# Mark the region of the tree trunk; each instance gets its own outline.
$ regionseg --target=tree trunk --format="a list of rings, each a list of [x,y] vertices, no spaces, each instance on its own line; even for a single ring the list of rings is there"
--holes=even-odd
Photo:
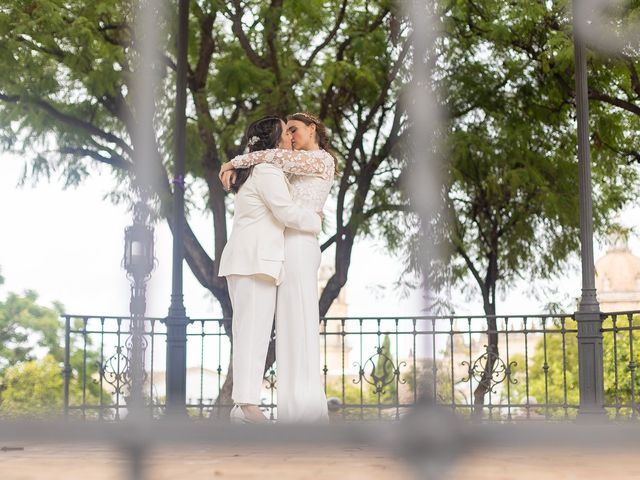
[[[319,309],[321,317],[325,315],[338,295],[347,282],[352,250],[354,243],[354,236],[349,229],[345,229],[342,235],[337,234],[336,249],[334,266],[335,272],[329,279],[319,299]]]
[[[270,341],[267,352],[264,371],[264,375],[266,375],[276,361],[275,340],[276,335],[275,326],[275,320],[272,327]]]
[[[229,363],[225,379],[216,400],[215,405],[210,414],[210,418],[219,419],[228,419],[230,410],[233,403],[232,397],[233,379],[233,348],[232,325],[231,319],[232,317],[232,309],[228,294],[225,300],[220,302],[223,312],[223,326],[231,344],[229,359]]]
[[[217,399],[216,400],[215,405],[210,414],[210,418],[218,420],[225,420],[229,418],[229,414],[233,403],[232,399],[233,377],[233,350],[231,348],[230,359],[225,380],[222,385]]]
[[[474,392],[474,406],[473,410],[474,416],[478,419],[482,418],[485,395],[492,389],[493,373],[494,367],[499,354],[498,347],[498,342],[497,321],[495,315],[495,283],[494,287],[489,289],[483,293],[484,307],[485,314],[487,315],[487,344],[485,352],[483,356],[485,360],[480,381]],[[490,299],[488,291],[492,292]],[[470,377],[470,382],[473,377],[473,373]]]

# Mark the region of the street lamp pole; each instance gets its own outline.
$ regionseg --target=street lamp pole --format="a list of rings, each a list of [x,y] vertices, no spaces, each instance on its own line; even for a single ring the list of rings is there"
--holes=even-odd
[[[580,400],[579,415],[599,416],[604,414],[603,356],[600,306],[596,297],[593,239],[592,181],[590,159],[588,94],[586,52],[585,40],[582,31],[586,26],[584,6],[580,6],[578,0],[572,0],[573,16],[573,32],[575,56],[575,70],[579,173],[580,227],[582,278],[582,294],[578,310],[575,315],[578,327],[579,379]]]
[[[173,266],[171,303],[166,321],[167,331],[166,380],[166,391],[167,413],[178,415],[185,414],[186,396],[186,348],[187,340],[186,331],[189,320],[186,315],[183,298],[183,267],[184,247],[183,236],[185,219],[184,212],[184,166],[186,115],[186,84],[189,0],[179,0],[178,22],[176,98],[176,114],[173,195]]]
[[[147,343],[145,335],[145,321],[146,301],[145,297],[146,283],[154,267],[155,262],[154,251],[154,228],[148,224],[150,213],[149,208],[146,204],[146,195],[142,191],[140,200],[134,206],[134,224],[125,229],[125,248],[123,260],[123,265],[132,281],[130,305],[130,334],[125,344],[127,351],[127,355],[124,359],[125,368],[123,372],[117,372],[109,377],[114,379],[115,387],[119,390],[123,384],[129,387],[128,410],[140,414],[144,405],[143,396],[143,388],[145,380],[145,372],[144,368]],[[119,350],[116,355],[122,355]],[[104,368],[103,373],[108,370]]]

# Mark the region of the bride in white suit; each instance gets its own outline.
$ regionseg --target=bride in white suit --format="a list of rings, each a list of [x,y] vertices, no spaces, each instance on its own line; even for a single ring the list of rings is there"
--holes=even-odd
[[[284,257],[284,228],[302,232],[314,238],[321,228],[321,217],[312,209],[297,205],[293,202],[282,170],[273,165],[266,163],[241,171],[231,188],[237,193],[234,201],[235,211],[232,232],[220,258],[219,276],[226,276],[233,309],[232,329],[233,345],[233,387],[232,398],[236,404],[230,413],[233,422],[257,423],[267,421],[259,408],[260,398],[266,355],[273,323],[276,301],[276,288],[282,280],[285,272]],[[292,135],[286,130],[284,122],[277,117],[266,117],[252,124],[247,131],[248,142],[251,150],[270,149],[277,147],[290,148]]]
[[[277,366],[278,422],[328,422],[327,402],[322,383],[320,360],[318,287],[317,275],[320,262],[320,249],[316,235],[312,232],[286,227],[284,237],[284,278],[277,291],[276,321],[276,360]],[[293,200],[298,206],[321,212],[331,189],[335,171],[335,158],[328,152],[328,137],[324,126],[317,118],[307,113],[296,113],[287,118],[287,130],[291,134],[294,151],[282,149],[255,151],[235,158],[223,166],[220,177],[227,187],[234,169],[241,175],[254,165],[269,163],[281,168],[287,175]]]

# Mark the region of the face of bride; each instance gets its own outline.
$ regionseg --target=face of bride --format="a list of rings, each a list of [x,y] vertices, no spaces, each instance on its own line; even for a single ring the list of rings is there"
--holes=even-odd
[[[292,135],[284,121],[280,120],[281,124],[282,133],[280,139],[278,143],[277,148],[291,150],[292,148]]]
[[[316,125],[313,123],[307,125],[303,122],[298,120],[288,120],[286,127],[287,131],[290,132],[292,139],[292,145],[294,150],[310,150],[317,146],[316,139]]]

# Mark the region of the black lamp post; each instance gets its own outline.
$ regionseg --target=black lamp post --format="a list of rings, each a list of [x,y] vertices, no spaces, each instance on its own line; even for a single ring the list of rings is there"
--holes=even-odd
[[[189,0],[179,0],[178,23],[177,56],[175,126],[175,145],[173,205],[173,239],[172,284],[171,302],[166,320],[167,331],[166,378],[166,394],[167,412],[172,415],[182,416],[186,415],[186,361],[187,327],[190,321],[186,314],[183,298],[183,270],[184,246],[183,233],[185,226],[184,203],[184,176],[186,113],[186,91]]]
[[[129,369],[128,382],[130,387],[128,404],[134,411],[142,407],[142,395],[144,379],[144,361],[146,346],[144,314],[146,310],[146,283],[154,267],[155,262],[154,251],[154,228],[148,224],[150,213],[149,208],[144,201],[138,201],[134,207],[134,224],[125,228],[125,245],[123,261],[123,265],[132,283],[131,288],[130,311],[131,318],[130,329],[130,335],[126,342]]]
[[[582,275],[582,294],[578,310],[575,314],[578,333],[579,375],[580,404],[579,414],[584,417],[604,417],[604,398],[603,355],[600,307],[596,295],[593,244],[593,225],[590,147],[589,142],[589,117],[586,43],[580,32],[589,22],[585,9],[585,5],[577,0],[572,0],[576,95],[576,107],[578,143],[581,259]]]

